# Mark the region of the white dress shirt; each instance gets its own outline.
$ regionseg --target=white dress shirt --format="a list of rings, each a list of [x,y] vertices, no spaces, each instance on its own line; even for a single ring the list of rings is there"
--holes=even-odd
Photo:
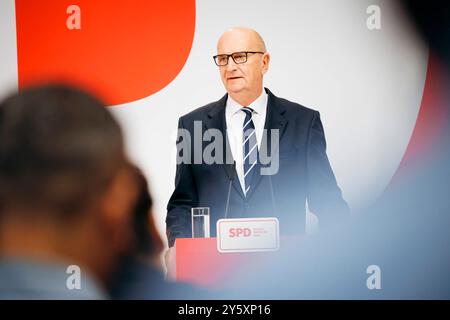
[[[228,139],[233,157],[236,163],[236,170],[243,193],[245,194],[245,186],[243,162],[243,128],[245,117],[245,112],[240,109],[244,108],[229,95],[226,104],[226,122]],[[265,123],[268,95],[263,88],[261,95],[252,103],[245,107],[248,107],[254,110],[252,118],[255,127],[255,131],[259,151],[260,147]]]

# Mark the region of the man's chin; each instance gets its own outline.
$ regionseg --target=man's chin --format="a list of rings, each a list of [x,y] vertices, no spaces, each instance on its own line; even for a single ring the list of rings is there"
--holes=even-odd
[[[232,85],[231,86],[227,86],[227,92],[231,94],[237,94],[243,91],[244,87],[239,85],[240,86],[236,86]]]

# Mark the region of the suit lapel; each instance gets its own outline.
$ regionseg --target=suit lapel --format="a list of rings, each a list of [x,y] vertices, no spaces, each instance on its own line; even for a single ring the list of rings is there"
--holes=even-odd
[[[260,148],[260,153],[264,152],[266,156],[273,155],[275,150],[272,150],[271,141],[271,129],[279,129],[279,139],[278,148],[281,143],[282,138],[284,134],[288,120],[285,118],[284,114],[286,111],[284,107],[280,103],[279,99],[274,95],[266,88],[265,89],[268,95],[268,99],[265,123],[264,128],[263,139]],[[254,191],[262,178],[262,175],[260,174],[262,166],[259,160],[256,165],[255,171],[252,177],[252,186],[253,186],[247,195],[247,199],[253,195]]]
[[[218,129],[222,133],[223,139],[223,148],[224,152],[223,157],[223,162],[222,166],[229,180],[234,177],[232,184],[235,189],[242,199],[245,199],[245,196],[241,187],[237,173],[235,167],[232,165],[234,161],[228,139],[225,113],[226,103],[228,95],[226,93],[210,110],[207,115],[207,119],[205,122],[205,129]]]

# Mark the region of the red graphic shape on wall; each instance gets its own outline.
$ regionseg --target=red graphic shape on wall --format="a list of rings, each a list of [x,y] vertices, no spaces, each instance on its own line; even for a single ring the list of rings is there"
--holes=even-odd
[[[36,1],[16,0],[16,17],[19,89],[36,83],[60,81],[85,88],[96,94],[110,106],[133,101],[153,94],[168,85],[179,73],[187,60],[192,44],[195,28],[195,0],[158,1],[138,0],[115,1],[103,0],[42,0]],[[80,10],[79,20],[75,20],[74,11],[66,9],[75,4]],[[69,26],[76,26],[75,22],[80,21],[80,29],[70,29],[66,23],[69,18]]]

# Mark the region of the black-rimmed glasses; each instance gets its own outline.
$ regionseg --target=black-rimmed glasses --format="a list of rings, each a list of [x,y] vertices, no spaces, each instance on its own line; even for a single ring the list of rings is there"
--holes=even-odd
[[[242,52],[235,52],[231,54],[222,54],[213,56],[214,61],[217,66],[225,66],[227,65],[229,61],[229,57],[231,57],[236,64],[242,64],[246,62],[247,62],[248,54],[264,54],[264,52],[252,51],[246,51]]]

